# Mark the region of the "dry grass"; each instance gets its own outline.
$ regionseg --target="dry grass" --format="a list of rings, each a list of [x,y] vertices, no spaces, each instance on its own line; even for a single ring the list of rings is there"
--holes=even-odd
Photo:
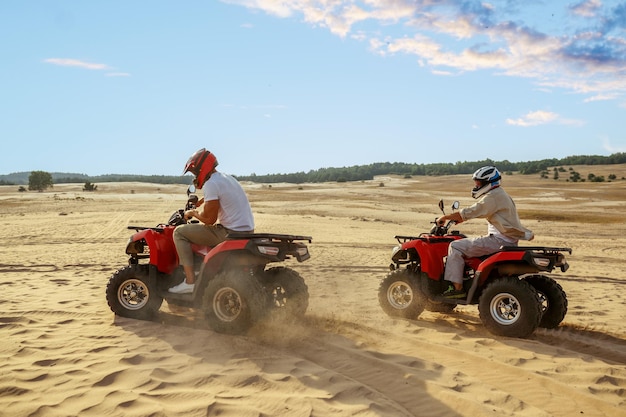
[[[581,223],[596,224],[622,224],[624,221],[623,214],[617,213],[604,213],[582,212],[576,213],[560,212],[556,212],[548,210],[531,210],[523,209],[519,211],[520,218],[527,220],[532,220],[554,222]]]

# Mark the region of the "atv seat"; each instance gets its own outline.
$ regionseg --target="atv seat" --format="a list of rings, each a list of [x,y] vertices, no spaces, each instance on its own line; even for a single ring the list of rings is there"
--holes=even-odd
[[[193,252],[198,254],[204,257],[205,256],[213,249],[213,247],[204,245],[192,244],[191,246]]]

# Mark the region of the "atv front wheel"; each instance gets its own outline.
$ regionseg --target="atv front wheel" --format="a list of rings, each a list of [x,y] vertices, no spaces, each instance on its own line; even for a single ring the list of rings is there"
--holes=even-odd
[[[150,285],[149,274],[147,266],[134,264],[121,269],[115,272],[109,280],[106,290],[106,296],[107,302],[112,311],[117,315],[129,318],[147,320],[154,317],[162,304],[163,298],[158,295],[156,289]]]
[[[238,270],[228,270],[219,273],[208,284],[204,294],[203,303],[204,313],[210,327],[216,332],[237,335],[245,332],[261,317],[265,309],[265,301],[263,288],[255,277]]]
[[[542,310],[537,293],[529,283],[514,276],[498,279],[487,286],[481,295],[479,301],[479,315],[485,327],[494,334],[502,336],[525,338],[535,331],[539,324],[542,314]]]
[[[390,316],[411,319],[416,319],[423,311],[426,305],[427,299],[419,288],[419,278],[405,270],[395,270],[387,275],[380,284],[378,294],[379,303],[384,312]]]
[[[277,314],[283,319],[299,319],[303,317],[308,307],[309,299],[308,288],[303,278],[295,271],[289,268],[283,267],[276,267],[266,270],[263,285],[269,297],[270,313]]]
[[[552,329],[558,327],[564,318],[567,312],[568,304],[566,294],[560,285],[553,279],[547,276],[541,275],[532,275],[524,278],[537,292],[542,306],[542,310],[543,314],[540,322],[539,327]]]

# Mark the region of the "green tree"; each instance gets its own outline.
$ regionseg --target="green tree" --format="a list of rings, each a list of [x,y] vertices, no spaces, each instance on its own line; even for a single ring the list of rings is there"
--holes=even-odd
[[[573,170],[570,172],[570,176],[569,179],[573,182],[577,182],[581,180],[581,178],[580,173],[577,172]]]
[[[29,185],[28,190],[35,190],[41,192],[48,188],[53,187],[53,183],[52,176],[50,173],[43,171],[32,171],[29,176]]]

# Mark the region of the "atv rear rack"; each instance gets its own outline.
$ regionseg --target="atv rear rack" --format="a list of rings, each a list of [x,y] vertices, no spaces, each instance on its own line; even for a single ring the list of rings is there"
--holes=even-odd
[[[284,241],[290,243],[294,241],[307,241],[310,243],[313,241],[311,236],[292,235],[282,234],[260,233],[237,232],[229,232],[226,239],[267,239],[275,241]]]
[[[500,248],[503,251],[539,251],[545,254],[553,254],[557,252],[567,252],[571,255],[573,249],[564,247],[551,247],[529,246],[504,246]]]

